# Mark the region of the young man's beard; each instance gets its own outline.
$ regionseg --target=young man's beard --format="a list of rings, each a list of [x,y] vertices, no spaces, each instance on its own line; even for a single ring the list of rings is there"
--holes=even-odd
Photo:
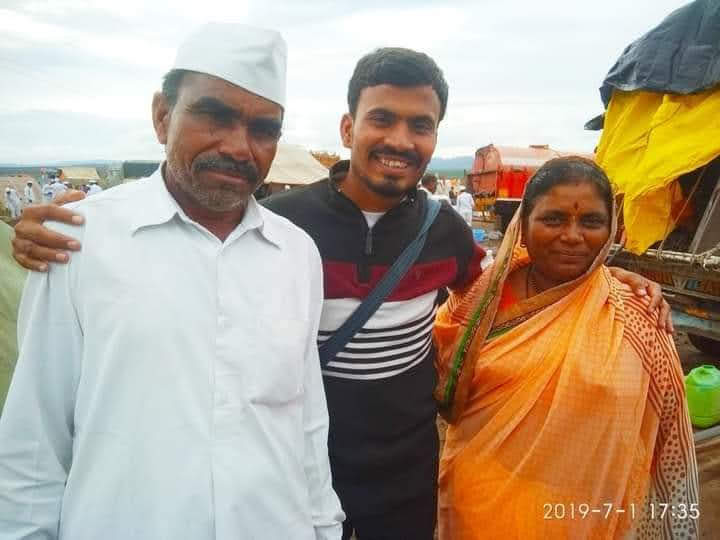
[[[360,178],[369,190],[383,197],[395,199],[408,193],[416,186],[419,179],[424,173],[425,169],[424,168],[419,172],[418,177],[415,181],[404,187],[401,185],[402,180],[387,176],[386,176],[380,181],[373,181],[368,175],[361,175]]]

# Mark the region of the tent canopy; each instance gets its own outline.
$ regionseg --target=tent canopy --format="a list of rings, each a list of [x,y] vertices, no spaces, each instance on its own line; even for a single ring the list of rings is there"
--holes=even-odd
[[[305,149],[300,145],[279,144],[275,159],[265,180],[265,184],[307,185],[327,176],[329,171]]]
[[[62,167],[61,180],[69,182],[73,184],[83,184],[93,180],[100,181],[100,178],[95,168],[91,167]]]

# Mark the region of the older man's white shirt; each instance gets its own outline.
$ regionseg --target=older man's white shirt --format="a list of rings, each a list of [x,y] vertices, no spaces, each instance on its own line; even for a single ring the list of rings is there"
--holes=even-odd
[[[292,539],[339,538],[343,513],[332,487],[327,452],[328,419],[315,340],[323,296],[320,257],[310,237],[287,221],[251,201],[243,221],[223,243],[186,216],[168,193],[159,171],[153,177],[110,190],[74,205],[87,218],[84,229],[55,224],[53,228],[80,238],[84,248],[66,265],[53,265],[48,274],[32,273],[28,279],[20,308],[19,341],[21,353],[0,425],[0,539],[34,538],[97,539]]]

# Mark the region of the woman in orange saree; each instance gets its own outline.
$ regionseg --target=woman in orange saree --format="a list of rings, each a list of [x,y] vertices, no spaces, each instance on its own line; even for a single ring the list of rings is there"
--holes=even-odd
[[[672,337],[657,329],[642,300],[613,278],[603,264],[615,234],[613,194],[604,172],[591,161],[573,157],[551,160],[540,168],[528,185],[521,208],[508,229],[494,265],[463,293],[453,294],[438,314],[435,329],[439,383],[435,394],[450,424],[440,466],[438,527],[441,540],[518,538],[522,539],[697,538],[698,496],[694,445],[686,406],[682,373]]]

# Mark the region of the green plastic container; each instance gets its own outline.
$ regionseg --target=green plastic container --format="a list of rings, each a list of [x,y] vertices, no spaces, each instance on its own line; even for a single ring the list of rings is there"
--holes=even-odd
[[[696,427],[705,428],[709,427],[720,422],[720,370],[711,365],[703,365],[692,370],[685,378],[685,384],[688,404],[691,421]]]

